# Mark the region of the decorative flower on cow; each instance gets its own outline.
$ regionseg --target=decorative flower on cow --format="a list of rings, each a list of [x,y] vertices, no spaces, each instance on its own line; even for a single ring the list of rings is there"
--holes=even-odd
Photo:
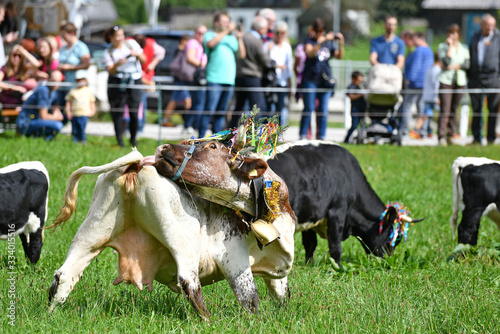
[[[249,114],[243,114],[238,128],[229,129],[201,138],[193,138],[182,141],[181,144],[191,144],[199,142],[215,140],[228,144],[233,148],[241,155],[247,155],[251,152],[272,156],[276,155],[276,149],[283,141],[283,133],[289,127],[279,125],[279,119],[277,115],[270,117],[256,117],[261,110],[255,106]]]

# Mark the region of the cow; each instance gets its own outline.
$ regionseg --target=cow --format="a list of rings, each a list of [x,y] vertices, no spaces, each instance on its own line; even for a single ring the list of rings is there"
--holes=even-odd
[[[44,232],[43,228],[47,218],[48,208],[49,173],[43,164],[38,161],[27,161],[10,165],[0,169],[0,239],[12,241],[15,235],[19,235],[26,256],[32,265],[36,264],[39,260],[44,240]]]
[[[486,216],[492,220],[500,229],[500,161],[497,161],[485,158],[471,157],[458,157],[453,163],[452,167],[453,187],[453,210],[450,222],[454,237],[457,229],[458,212],[462,210],[462,218],[458,230],[458,242],[464,244],[477,245],[478,231],[481,217]]]
[[[290,204],[295,214],[297,223],[296,232],[302,232],[302,242],[304,246],[306,263],[314,263],[313,255],[317,245],[317,234],[328,240],[329,253],[339,266],[342,252],[341,242],[352,235],[358,238],[366,252],[378,256],[391,255],[400,241],[404,231],[398,230],[399,235],[394,240],[394,228],[399,229],[412,219],[404,215],[399,216],[399,205],[385,205],[369,184],[356,158],[346,149],[334,143],[323,141],[299,141],[279,146],[275,157],[267,161],[269,167],[283,179],[288,187]]]
[[[118,276],[113,284],[124,282],[134,284],[141,290],[146,285],[151,292],[153,279],[166,285],[175,292],[185,294],[196,311],[204,320],[210,316],[203,297],[201,287],[226,279],[243,307],[257,313],[259,298],[253,275],[263,277],[271,296],[283,301],[289,296],[287,277],[293,261],[293,222],[282,220],[274,223],[282,234],[280,238],[261,250],[256,239],[249,230],[240,215],[219,205],[196,197],[181,189],[172,181],[160,175],[152,164],[154,159],[145,158],[137,150],[102,167],[83,167],[73,172],[68,181],[64,204],[54,224],[59,226],[70,218],[75,209],[78,182],[84,174],[99,174],[88,213],[72,242],[65,263],[55,272],[49,295],[52,310],[58,304],[64,302],[88,265],[106,247],[113,247],[119,254]],[[242,185],[242,193],[250,191]]]
[[[300,223],[304,223],[303,242],[306,252],[306,261],[311,263],[317,243],[316,234],[328,239],[331,257],[340,265],[341,241],[351,235],[358,236],[366,252],[380,256],[391,254],[407,231],[407,224],[414,220],[402,213],[399,205],[386,207],[370,186],[354,156],[338,145],[320,141],[302,142],[280,146],[279,153],[265,165],[257,159],[242,158],[227,144],[216,141],[210,141],[185,145],[176,145],[166,144],[158,147],[155,154],[156,166],[160,174],[172,178],[182,169],[178,182],[182,183],[194,193],[206,199],[223,204],[230,199],[226,190],[238,188],[241,184],[258,177],[265,171],[272,178],[284,181],[286,185],[287,201],[282,206],[288,211],[290,204],[299,225],[296,227],[301,230]],[[232,208],[251,213],[252,204],[247,206],[232,201],[240,206]],[[239,192],[239,198],[251,203],[252,194],[243,194]],[[224,189],[220,189],[221,179],[225,180]],[[186,155],[191,159],[186,164]]]

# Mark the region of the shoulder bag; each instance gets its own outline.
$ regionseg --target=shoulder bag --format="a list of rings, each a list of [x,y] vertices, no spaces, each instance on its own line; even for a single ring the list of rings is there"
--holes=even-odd
[[[178,51],[173,60],[168,67],[168,68],[173,74],[176,78],[182,81],[193,82],[194,80],[194,75],[197,68],[188,63],[185,51]]]

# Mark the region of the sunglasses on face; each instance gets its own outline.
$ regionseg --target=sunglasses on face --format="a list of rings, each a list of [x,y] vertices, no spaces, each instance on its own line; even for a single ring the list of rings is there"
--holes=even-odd
[[[22,57],[21,54],[13,54],[12,56],[13,58],[17,57],[21,58]]]

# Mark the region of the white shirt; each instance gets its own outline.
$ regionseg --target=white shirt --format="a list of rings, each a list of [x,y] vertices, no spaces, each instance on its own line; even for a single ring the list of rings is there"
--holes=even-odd
[[[104,57],[103,57],[105,66],[111,66],[115,63],[122,59],[127,58],[127,62],[117,67],[116,70],[115,76],[122,77],[127,74],[131,75],[132,79],[136,80],[141,79],[142,75],[142,70],[141,65],[139,61],[136,57],[129,57],[132,50],[137,51],[142,53],[143,50],[135,40],[127,40],[122,44],[121,48],[117,49],[111,46],[104,51]]]
[[[277,80],[278,85],[285,88],[288,84],[288,79],[291,77],[293,69],[293,65],[292,50],[290,44],[284,41],[281,46],[281,47],[275,44],[269,53],[270,55],[270,59],[275,61],[277,65],[285,65],[285,69],[276,68]],[[266,46],[268,45],[266,42]]]
[[[0,35],[0,42],[1,40],[0,47],[0,68],[4,66],[6,63],[5,48],[4,50],[3,38],[1,34]]]

